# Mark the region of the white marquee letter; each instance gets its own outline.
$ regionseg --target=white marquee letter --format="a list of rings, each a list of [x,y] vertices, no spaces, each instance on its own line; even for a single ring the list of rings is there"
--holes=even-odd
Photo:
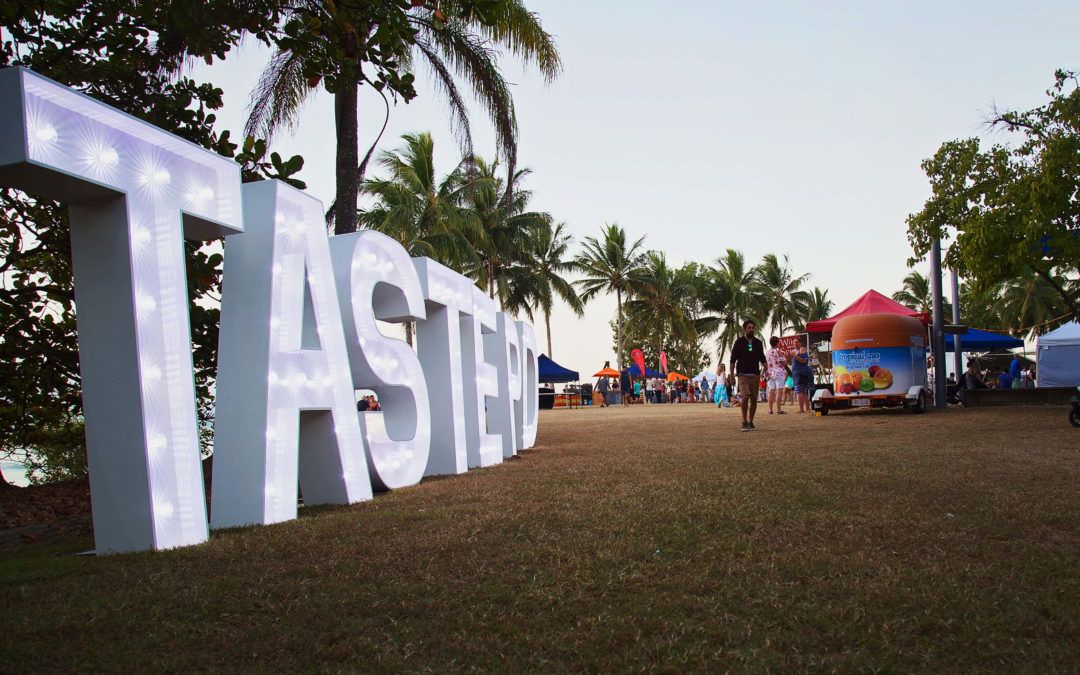
[[[517,427],[519,431],[519,448],[523,450],[533,447],[536,441],[539,409],[538,352],[535,334],[532,325],[522,322],[517,322],[519,337],[519,351],[521,358],[521,383],[522,387],[521,410],[517,417]]]
[[[366,430],[368,460],[373,482],[380,488],[392,489],[415,484],[422,478],[428,461],[431,429],[428,392],[418,356],[405,342],[382,335],[375,320],[401,322],[424,319],[426,315],[420,280],[408,254],[398,242],[378,232],[365,230],[331,238],[331,250],[345,326],[353,383],[355,389],[372,389],[378,396],[383,412],[363,414]]]
[[[425,475],[464,474],[468,468],[466,445],[465,412],[461,355],[462,346],[460,321],[463,308],[472,309],[472,282],[456,272],[426,257],[413,258],[425,296],[427,320],[418,322],[416,331],[418,354],[431,399],[441,403],[431,407],[431,448]]]
[[[187,288],[183,238],[209,239],[241,231],[239,167],[233,162],[22,68],[0,71],[0,183],[69,203],[83,398],[96,547],[99,552],[170,548],[203,542],[208,536],[195,405]]]
[[[462,349],[461,353],[466,423],[466,435],[468,464],[470,468],[488,466],[500,463],[503,458],[501,437],[495,434],[490,424],[493,412],[490,407],[498,394],[498,375],[495,366],[485,360],[484,335],[493,333],[497,330],[496,303],[476,286],[471,285],[472,305],[469,314],[460,319]]]
[[[278,181],[264,181],[243,186],[246,234],[226,240],[215,432],[215,456],[211,519],[214,528],[279,522],[296,518],[298,477],[306,504],[351,503],[372,497],[348,368],[345,340],[320,201]]]
[[[519,447],[516,430],[515,415],[515,403],[521,399],[521,382],[520,373],[519,342],[516,323],[504,312],[498,312],[496,319],[497,328],[495,333],[483,336],[488,361],[495,366],[497,378],[498,396],[489,403],[488,427],[501,438],[501,446],[504,459],[516,456]]]

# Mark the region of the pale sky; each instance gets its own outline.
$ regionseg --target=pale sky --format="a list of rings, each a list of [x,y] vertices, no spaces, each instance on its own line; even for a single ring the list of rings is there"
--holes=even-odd
[[[532,169],[533,206],[565,221],[576,239],[598,235],[603,222],[617,222],[634,238],[645,236],[648,247],[666,251],[672,263],[713,261],[729,247],[742,250],[753,263],[766,253],[789,254],[796,273],[811,272],[811,283],[827,289],[839,310],[871,287],[891,295],[907,272],[906,215],[919,210],[929,191],[919,164],[945,140],[984,134],[983,121],[992,107],[1026,108],[1041,104],[1056,68],[1080,68],[1080,5],[1074,2],[906,2],[773,2],[769,3],[528,0],[557,40],[566,72],[552,85],[506,59],[520,123],[519,162]],[[554,359],[587,377],[613,356],[608,325],[616,306],[611,296],[590,303],[582,320],[561,306],[553,317]],[[324,93],[309,100],[297,130],[280,134],[273,147],[284,155],[303,154],[309,191],[328,204],[334,195],[332,99]],[[441,101],[421,73],[418,99],[394,109],[381,149],[396,148],[402,132],[431,131],[441,174],[460,158]],[[226,104],[219,127],[240,136],[250,92],[269,53],[251,41],[222,63],[195,68],[194,76],[224,88]],[[368,91],[361,100],[361,153],[373,139],[384,116],[381,101]],[[473,137],[479,154],[494,156],[491,128],[481,110],[474,106]],[[541,318],[535,324],[542,351],[547,351]]]

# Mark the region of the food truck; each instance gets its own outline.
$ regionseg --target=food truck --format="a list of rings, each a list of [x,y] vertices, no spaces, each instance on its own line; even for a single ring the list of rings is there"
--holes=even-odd
[[[874,313],[844,317],[836,322],[831,333],[833,389],[817,389],[812,400],[812,409],[825,415],[834,410],[858,408],[904,407],[916,413],[922,413],[930,404],[931,393],[927,381],[926,353],[927,339],[926,329],[918,319],[890,313]]]

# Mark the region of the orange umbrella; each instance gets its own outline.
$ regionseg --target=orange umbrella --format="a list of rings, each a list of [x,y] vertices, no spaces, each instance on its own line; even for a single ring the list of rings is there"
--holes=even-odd
[[[679,373],[673,371],[668,373],[667,378],[668,381],[689,380],[688,377]]]
[[[603,369],[594,375],[593,377],[619,377],[621,373],[609,367]]]

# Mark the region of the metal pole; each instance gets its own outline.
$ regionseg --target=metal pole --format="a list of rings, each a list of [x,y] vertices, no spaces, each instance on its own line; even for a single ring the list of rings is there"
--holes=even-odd
[[[935,238],[932,245],[931,254],[932,315],[932,352],[934,359],[934,391],[935,407],[940,410],[946,409],[946,377],[943,323],[943,304],[941,258],[941,248],[940,239]]]
[[[957,325],[961,323],[958,274],[956,270],[952,268],[951,273],[952,315],[952,323]],[[954,334],[954,368],[957,382],[965,371],[962,367],[963,362],[962,345],[961,336],[958,334]]]

